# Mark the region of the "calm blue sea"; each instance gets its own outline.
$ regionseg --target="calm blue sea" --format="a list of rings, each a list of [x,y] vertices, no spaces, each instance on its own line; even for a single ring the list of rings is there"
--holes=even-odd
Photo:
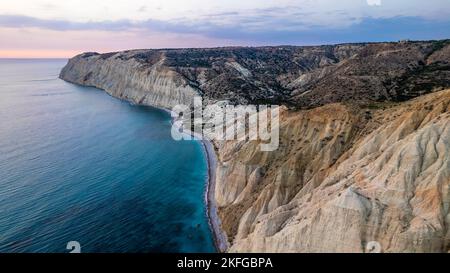
[[[79,241],[82,252],[214,252],[214,246],[205,211],[204,197],[207,163],[200,143],[196,141],[174,142],[170,136],[170,118],[167,113],[148,107],[134,106],[109,96],[100,90],[72,85],[57,78],[60,70],[67,60],[0,60],[0,252],[69,252],[66,248],[68,241]]]

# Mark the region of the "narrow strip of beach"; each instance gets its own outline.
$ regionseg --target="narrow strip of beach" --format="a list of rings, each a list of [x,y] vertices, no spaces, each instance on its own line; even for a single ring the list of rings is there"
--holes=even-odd
[[[206,180],[205,201],[206,208],[206,212],[208,220],[213,237],[214,243],[217,251],[222,253],[227,251],[228,247],[228,240],[226,235],[221,228],[221,223],[218,214],[217,204],[215,200],[216,171],[217,165],[217,155],[213,144],[211,141],[200,135],[198,135],[194,132],[184,129],[183,128],[183,132],[189,135],[202,143],[203,148],[207,161],[208,176]],[[171,110],[162,108],[158,108],[168,113],[171,117],[171,122],[173,126],[176,120]]]
[[[208,177],[206,180],[205,201],[207,217],[213,237],[214,243],[218,252],[226,252],[228,245],[228,240],[226,235],[221,228],[221,223],[217,211],[217,205],[215,201],[215,186],[217,161],[217,157],[213,143],[202,136],[197,136],[194,132],[186,131],[189,134],[194,138],[202,143],[203,148],[207,160],[208,168]],[[122,100],[124,100],[134,105],[139,105],[158,109],[168,113],[171,118],[172,125],[176,122],[173,112],[169,109],[161,106],[156,106],[144,104],[127,99],[115,97],[105,89],[97,86],[90,86],[72,82],[74,84],[86,87],[93,87],[104,91],[112,97]]]
[[[213,235],[214,241],[218,252],[226,252],[228,245],[227,238],[226,234],[222,231],[219,216],[218,218],[217,205],[215,199],[216,167],[217,169],[217,156],[215,151],[214,146],[209,140],[204,139],[200,141],[202,142],[207,159],[208,165],[208,177],[207,182],[208,184],[206,189],[205,198],[206,205],[209,222]]]

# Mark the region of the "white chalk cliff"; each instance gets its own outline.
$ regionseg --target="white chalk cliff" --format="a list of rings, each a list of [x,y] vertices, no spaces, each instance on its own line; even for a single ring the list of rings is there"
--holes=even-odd
[[[139,51],[131,51],[117,54],[119,58],[112,56],[106,58],[102,55],[97,54],[93,55],[89,53],[82,54],[70,59],[68,63],[61,72],[61,78],[67,81],[83,85],[96,87],[104,90],[112,96],[130,101],[137,104],[141,104],[170,109],[174,106],[180,104],[190,105],[194,96],[198,96],[198,91],[191,87],[186,80],[175,72],[162,65],[164,61],[164,56],[159,56],[155,63],[150,64],[140,62],[130,56],[139,54]]]

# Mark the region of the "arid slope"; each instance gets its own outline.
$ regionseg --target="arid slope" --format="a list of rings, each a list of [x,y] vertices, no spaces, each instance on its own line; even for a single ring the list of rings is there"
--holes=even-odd
[[[240,47],[197,49],[181,49],[135,50],[102,54],[94,53],[81,54],[71,59],[60,75],[62,79],[80,84],[96,86],[115,96],[138,103],[170,108],[178,103],[189,104],[193,96],[200,95],[208,102],[227,100],[233,104],[282,104],[299,109],[312,108],[331,103],[350,101],[364,103],[383,101],[402,101],[435,91],[450,88],[450,40],[390,43],[368,43],[316,46]]]
[[[339,104],[332,104],[310,110],[294,112],[284,111],[280,127],[282,144],[279,150],[270,153],[260,152],[256,142],[237,143],[233,141],[219,144],[221,165],[218,170],[216,196],[224,229],[229,236],[232,252],[364,252],[368,242],[377,241],[384,252],[445,252],[449,251],[450,157],[450,90],[446,90],[396,105],[379,104],[380,109],[375,109]]]

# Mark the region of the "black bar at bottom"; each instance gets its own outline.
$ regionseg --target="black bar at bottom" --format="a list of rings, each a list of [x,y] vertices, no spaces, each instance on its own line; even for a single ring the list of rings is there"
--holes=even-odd
[[[434,265],[446,265],[450,259],[450,254],[0,254],[0,265],[5,266],[9,263],[13,268],[18,269],[22,266],[40,266],[51,267],[65,271],[65,268],[75,269],[79,272],[92,272],[95,268],[104,273],[104,269],[121,270],[128,272],[222,272],[307,272],[326,270],[342,272],[352,271],[363,272],[369,270],[383,272],[387,270],[393,270],[396,266],[404,272],[410,268],[416,270],[421,267],[429,269]]]

